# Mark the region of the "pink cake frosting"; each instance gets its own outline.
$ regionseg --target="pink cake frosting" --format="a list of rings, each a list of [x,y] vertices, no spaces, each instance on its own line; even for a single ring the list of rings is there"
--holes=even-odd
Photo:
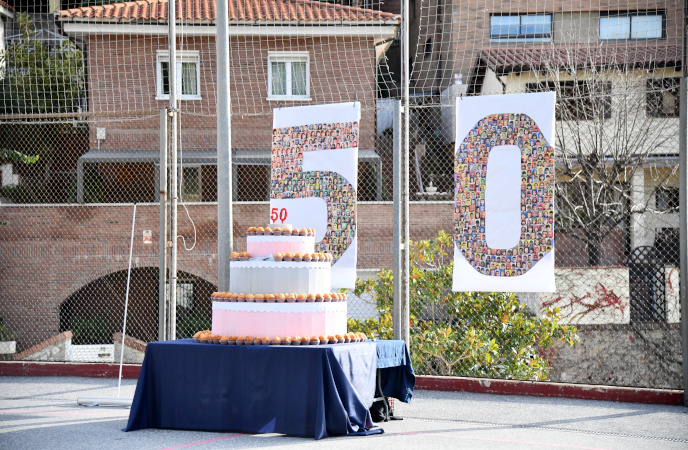
[[[285,236],[263,235],[256,235],[254,236],[247,236],[247,252],[253,257],[262,257],[279,252],[304,253],[311,253],[314,251],[315,241],[313,236]]]
[[[278,336],[282,337],[345,334],[346,330],[347,302],[327,303],[300,303],[294,304],[213,302],[212,325],[212,333],[227,336],[267,336],[271,338]]]

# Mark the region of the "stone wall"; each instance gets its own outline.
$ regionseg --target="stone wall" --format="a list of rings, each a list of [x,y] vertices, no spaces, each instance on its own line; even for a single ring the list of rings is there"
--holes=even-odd
[[[674,389],[682,389],[681,342],[681,333],[680,324],[652,324],[632,325],[585,325],[578,328],[580,342],[572,347],[565,344],[558,345],[551,356],[552,368],[549,375],[551,381],[559,382]]]

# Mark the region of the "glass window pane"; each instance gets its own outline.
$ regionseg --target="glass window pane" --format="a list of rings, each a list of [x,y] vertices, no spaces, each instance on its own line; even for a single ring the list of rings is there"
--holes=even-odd
[[[528,36],[528,37],[536,35],[542,36],[543,35],[549,36],[551,32],[551,16],[547,15],[529,15],[521,17],[521,25],[520,34]]]
[[[307,96],[306,87],[306,62],[292,62],[292,68],[291,66],[292,76],[292,96]]]
[[[201,200],[200,167],[196,166],[190,167],[183,167],[181,184],[182,188],[181,193],[181,201],[192,202],[200,202]]]
[[[161,87],[161,95],[169,95],[169,88],[170,84],[169,77],[169,63],[166,61],[160,61],[161,69],[161,81],[160,79]]]
[[[491,24],[490,31],[491,37],[500,37],[517,36],[519,32],[519,16],[491,16]]]
[[[635,16],[631,18],[631,38],[636,39],[662,39],[662,15],[644,15],[642,16]]]
[[[197,68],[197,64],[192,62],[182,62],[182,74],[181,79],[182,95],[188,95],[195,96],[199,95],[198,90]]]
[[[600,17],[600,40],[609,40],[628,39],[630,36],[630,17]]]
[[[271,62],[271,95],[275,96],[282,95],[287,95],[286,88],[286,62]]]

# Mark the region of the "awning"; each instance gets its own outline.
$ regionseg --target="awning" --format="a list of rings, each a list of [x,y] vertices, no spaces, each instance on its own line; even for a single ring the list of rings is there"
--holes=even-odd
[[[94,149],[79,157],[77,164],[77,203],[84,203],[84,164],[117,163],[153,163],[156,167],[155,174],[156,180],[155,197],[157,202],[159,198],[159,172],[160,150],[116,150]],[[238,165],[262,165],[269,166],[271,162],[271,149],[232,149],[233,183],[233,189],[236,194],[236,188],[237,176],[236,171]],[[178,152],[178,160],[185,164],[202,165],[217,165],[217,152],[213,149],[208,150],[187,150]],[[380,156],[373,150],[363,149],[359,151],[359,162],[375,164],[376,168],[376,198],[379,202],[382,197],[382,164]]]

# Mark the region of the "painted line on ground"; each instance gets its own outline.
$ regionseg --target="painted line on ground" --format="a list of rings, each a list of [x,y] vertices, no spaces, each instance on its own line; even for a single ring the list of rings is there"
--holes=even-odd
[[[129,414],[116,414],[118,415],[110,414],[88,413],[71,412],[61,411],[51,411],[19,410],[0,410],[0,413],[28,414],[45,414],[68,415],[81,415],[88,416],[111,417],[129,417]]]
[[[587,450],[608,450],[608,449],[592,447],[587,447],[571,445],[548,443],[542,443],[527,441],[511,440],[507,439],[487,438],[467,436],[443,433],[423,432],[409,432],[389,431],[388,434],[414,435],[425,436],[432,436],[445,437],[455,439],[486,441],[516,444],[521,444],[541,446]]]
[[[171,450],[200,445],[217,441],[223,440],[240,436],[243,436],[243,434],[232,434],[234,435],[230,435],[212,439],[195,442],[172,447],[169,447],[161,450]]]

